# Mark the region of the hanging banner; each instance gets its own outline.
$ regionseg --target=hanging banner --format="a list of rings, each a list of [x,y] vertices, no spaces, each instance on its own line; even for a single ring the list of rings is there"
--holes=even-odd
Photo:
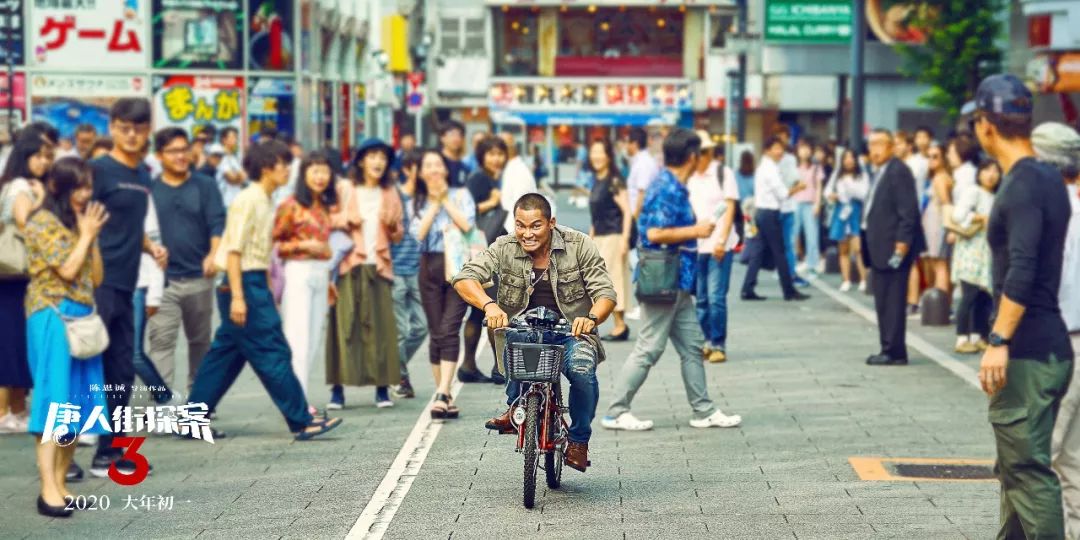
[[[226,126],[238,128],[242,141],[244,136],[245,102],[244,81],[243,77],[225,77],[178,75],[171,76],[154,76],[153,106],[155,130],[167,126],[176,126],[186,129],[191,134],[195,126],[209,123],[215,125],[219,131]]]
[[[253,79],[249,87],[248,108],[249,129],[251,133],[257,133],[264,127],[272,127],[285,134],[296,136],[295,115],[295,105],[296,93],[295,82],[291,79],[263,77]]]
[[[26,81],[24,73],[15,73],[13,83],[9,81],[7,73],[0,73],[0,133],[7,135],[9,124],[16,129],[24,123],[26,104]],[[8,118],[9,110],[13,119],[9,122]],[[14,100],[9,99],[13,96]]]
[[[250,69],[262,71],[292,71],[294,66],[293,37],[293,4],[291,0],[249,0],[250,37],[249,41]]]
[[[31,10],[30,46],[33,52],[33,65],[50,69],[86,71],[90,67],[97,71],[142,70],[146,68],[149,43],[147,34],[147,0],[75,0],[55,1],[35,0]]]
[[[148,90],[148,80],[145,76],[115,75],[34,74],[29,76],[31,93],[31,119],[48,121],[59,130],[62,137],[72,137],[77,126],[84,123],[92,124],[99,133],[108,133],[109,109],[116,100],[122,97],[146,97]]]
[[[4,64],[23,65],[24,61],[24,13],[22,0],[0,0],[0,63]],[[9,57],[9,38],[11,53]]]
[[[153,0],[153,14],[154,68],[199,68],[240,70],[243,65],[243,49],[240,45],[243,31],[243,6],[241,0]]]

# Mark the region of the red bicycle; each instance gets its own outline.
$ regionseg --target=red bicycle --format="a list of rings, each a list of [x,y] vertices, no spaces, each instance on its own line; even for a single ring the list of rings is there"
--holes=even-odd
[[[560,381],[565,346],[550,343],[556,338],[571,335],[571,327],[553,311],[543,307],[539,307],[511,319],[509,327],[495,331],[507,337],[503,352],[504,367],[510,384],[518,384],[520,389],[519,397],[511,407],[511,419],[517,433],[516,450],[524,455],[523,500],[525,508],[533,508],[535,503],[536,479],[540,455],[544,457],[544,469],[548,488],[555,489],[560,487],[569,427],[565,417],[569,409],[563,404]]]

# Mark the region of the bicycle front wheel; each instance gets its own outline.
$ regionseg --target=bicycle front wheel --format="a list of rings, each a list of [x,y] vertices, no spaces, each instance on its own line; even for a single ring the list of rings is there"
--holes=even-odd
[[[530,509],[534,507],[535,502],[536,480],[538,461],[537,437],[540,418],[540,396],[536,395],[527,396],[526,415],[523,427],[525,433],[523,451],[525,459],[523,485],[523,502],[525,507]]]

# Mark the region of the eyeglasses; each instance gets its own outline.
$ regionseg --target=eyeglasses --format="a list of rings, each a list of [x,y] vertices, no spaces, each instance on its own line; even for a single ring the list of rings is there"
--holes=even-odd
[[[181,148],[171,148],[162,150],[162,154],[177,155],[185,154],[190,151],[190,147],[185,147]]]
[[[137,134],[142,135],[149,133],[150,128],[149,124],[139,124],[137,125],[129,123],[115,123],[114,127],[120,134],[125,135]]]

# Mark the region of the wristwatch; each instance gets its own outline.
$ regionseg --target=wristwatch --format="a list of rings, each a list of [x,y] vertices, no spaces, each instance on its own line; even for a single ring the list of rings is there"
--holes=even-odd
[[[1007,339],[993,331],[988,338],[988,344],[993,347],[1007,346],[1011,343],[1011,339]]]

